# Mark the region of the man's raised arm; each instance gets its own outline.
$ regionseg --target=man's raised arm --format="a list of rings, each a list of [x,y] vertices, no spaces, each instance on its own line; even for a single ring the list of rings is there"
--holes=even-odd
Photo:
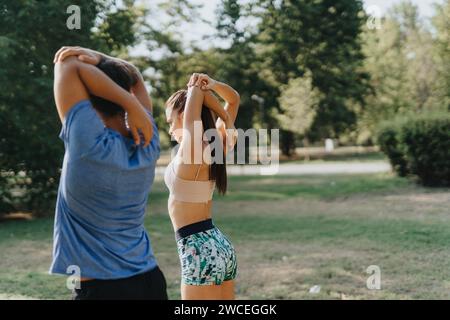
[[[153,130],[151,122],[144,109],[136,97],[119,86],[98,68],[92,65],[84,63],[79,60],[75,57],[71,57],[56,62],[54,70],[54,94],[56,104],[61,121],[63,121],[68,111],[78,102],[82,100],[89,99],[89,93],[96,96],[109,100],[123,107],[128,114],[128,123],[136,144],[140,145],[140,139],[138,130],[142,131],[145,141],[144,147],[149,144],[153,134]]]
[[[118,58],[112,57],[97,51],[90,49],[79,47],[62,47],[56,54],[54,60],[55,63],[63,61],[67,58],[72,56],[76,56],[81,61],[90,64],[94,65],[98,65],[102,59],[108,59],[118,61],[126,66],[130,72],[133,76],[135,81],[132,86],[131,91],[133,94],[146,109],[153,112],[152,102],[144,83],[143,76],[135,66],[129,62]]]

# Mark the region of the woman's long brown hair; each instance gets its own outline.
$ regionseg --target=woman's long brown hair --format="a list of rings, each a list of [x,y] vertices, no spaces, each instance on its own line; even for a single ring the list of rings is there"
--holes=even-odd
[[[222,164],[215,161],[210,165],[209,170],[209,179],[215,181],[218,190],[220,194],[225,195],[227,188],[227,179],[226,162],[223,145],[222,148],[218,151],[222,150],[221,159]],[[166,103],[166,107],[171,107],[179,113],[184,112],[187,99],[187,90],[180,90],[175,93],[168,99]],[[216,125],[211,111],[203,104],[201,114],[201,119],[204,131],[206,131],[209,129],[216,129]],[[216,148],[211,149],[211,159],[217,159],[215,156]],[[208,142],[211,143],[211,138],[208,138]]]

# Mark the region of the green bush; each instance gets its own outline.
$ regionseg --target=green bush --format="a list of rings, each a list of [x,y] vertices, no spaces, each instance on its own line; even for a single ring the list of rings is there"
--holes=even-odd
[[[6,176],[0,172],[0,218],[7,213],[11,211],[12,211],[13,207],[10,201],[11,196],[10,189],[8,186]]]
[[[377,136],[378,143],[382,151],[387,155],[394,170],[399,176],[403,177],[408,174],[408,166],[404,150],[402,150],[402,146],[399,135],[402,127],[406,121],[404,119],[400,120],[389,121],[382,123],[378,132],[378,138]]]
[[[405,147],[406,154],[409,170],[414,174],[418,176],[424,186],[450,186],[450,114],[432,114],[418,117],[404,125],[401,134],[401,140]]]
[[[378,134],[378,141],[382,150],[389,158],[394,169],[400,176],[413,175],[417,176],[422,185],[429,186],[450,186],[450,113],[434,113],[430,114],[422,114],[405,118],[401,120],[396,120],[383,123]]]

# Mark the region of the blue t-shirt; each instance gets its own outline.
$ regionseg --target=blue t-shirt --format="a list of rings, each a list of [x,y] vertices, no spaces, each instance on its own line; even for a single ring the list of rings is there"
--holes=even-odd
[[[83,100],[71,108],[67,114],[59,137],[64,141],[65,152],[57,198],[54,231],[53,258],[50,273],[69,274],[68,267],[77,266],[81,272],[81,277],[99,279],[116,279],[128,277],[151,270],[157,265],[148,235],[144,227],[144,219],[148,196],[154,180],[156,162],[160,154],[159,134],[153,116],[148,112],[153,124],[153,137],[148,147],[135,146],[134,140],[123,136],[115,130],[105,127],[89,100]]]

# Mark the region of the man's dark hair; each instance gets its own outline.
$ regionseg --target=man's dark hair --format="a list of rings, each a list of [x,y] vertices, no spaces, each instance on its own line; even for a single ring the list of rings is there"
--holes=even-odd
[[[137,76],[133,70],[129,67],[123,63],[119,61],[108,59],[102,59],[100,63],[96,66],[121,87],[127,91],[130,91],[132,86],[137,82]],[[113,117],[119,115],[123,115],[125,111],[121,106],[110,101],[93,95],[90,96],[93,107],[102,114],[108,117]]]

